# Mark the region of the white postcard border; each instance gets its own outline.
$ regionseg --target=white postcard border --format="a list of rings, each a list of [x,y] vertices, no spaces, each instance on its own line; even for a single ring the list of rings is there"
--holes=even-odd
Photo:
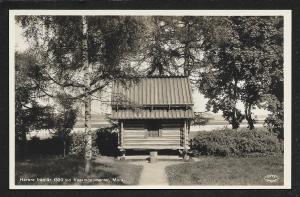
[[[292,25],[291,10],[9,10],[9,189],[291,189],[291,162],[292,148],[291,135],[292,105],[291,101],[292,95],[292,77],[291,54]],[[65,186],[51,185],[29,185],[15,185],[15,101],[15,58],[15,29],[15,25],[14,17],[18,15],[154,15],[177,16],[183,15],[198,16],[284,16],[284,131],[284,185],[274,186],[263,186],[259,185],[243,186],[236,185],[230,186],[204,186],[116,186],[110,185],[102,186],[90,185],[92,186],[82,185],[69,185]]]

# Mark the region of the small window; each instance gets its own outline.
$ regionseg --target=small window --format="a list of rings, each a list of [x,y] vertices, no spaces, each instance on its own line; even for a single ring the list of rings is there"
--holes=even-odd
[[[159,131],[161,128],[161,122],[156,120],[157,121],[147,121],[146,125],[148,137],[159,137]]]

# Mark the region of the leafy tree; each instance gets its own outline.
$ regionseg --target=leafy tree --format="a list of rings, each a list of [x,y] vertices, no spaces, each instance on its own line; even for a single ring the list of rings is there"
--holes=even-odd
[[[38,71],[35,59],[30,53],[27,52],[23,53],[15,53],[15,74],[16,78],[15,83],[15,120],[16,144],[21,146],[20,149],[22,150],[21,155],[22,157],[26,157],[27,153],[27,140],[26,135],[30,130],[39,129],[45,129],[52,128],[54,124],[53,117],[53,110],[51,106],[43,106],[38,103],[37,100],[40,96],[37,84],[39,83],[38,79],[36,75]]]
[[[150,40],[149,43],[151,53],[146,53],[146,56],[152,58],[149,64],[149,75],[153,74],[157,71],[161,75],[174,75],[183,74],[190,77],[193,82],[196,77],[196,84],[202,93],[210,99],[207,105],[208,109],[212,108],[214,112],[221,110],[225,119],[231,124],[233,128],[238,128],[242,120],[246,119],[248,123],[248,128],[253,129],[255,122],[252,112],[255,107],[268,109],[272,113],[266,120],[266,124],[276,132],[281,133],[283,121],[282,93],[283,81],[283,50],[282,45],[283,39],[282,30],[283,24],[282,17],[204,17],[184,16],[182,17],[155,17],[150,20],[149,37],[146,41]],[[244,105],[244,111],[237,108],[237,102],[242,101]],[[200,74],[195,77],[194,73]]]
[[[172,46],[174,39],[174,30],[173,21],[177,19],[177,17],[159,16],[155,16],[151,17],[143,17],[142,21],[145,27],[144,32],[143,46],[140,54],[142,63],[146,64],[146,69],[147,75],[156,75],[154,74],[163,75],[170,75],[174,74],[174,67],[175,63],[173,51]]]
[[[58,95],[57,102],[58,100],[58,106],[56,106],[58,112],[56,113],[55,117],[55,121],[54,128],[55,132],[54,134],[62,141],[63,145],[63,155],[65,158],[66,152],[66,147],[70,136],[69,135],[71,132],[76,122],[77,115],[78,113],[78,108],[75,106],[74,108],[74,100],[70,99],[70,97],[69,96],[62,93],[63,94]]]
[[[208,65],[199,72],[198,88],[209,100],[207,104],[207,109],[215,112],[222,111],[224,118],[231,124],[233,129],[238,128],[240,123],[245,117],[237,107],[237,103],[240,97],[241,88],[239,84],[243,81],[241,70],[241,65],[236,62],[236,58],[240,51],[238,47],[235,46],[239,44],[238,37],[232,26],[232,21],[227,17],[218,17],[213,20],[213,24],[215,27],[209,42],[214,43],[206,50],[204,60]],[[205,38],[209,40],[209,37]]]
[[[262,100],[264,103],[264,105],[260,105],[272,113],[266,118],[265,122],[270,130],[278,134],[279,139],[283,139],[284,135],[284,130],[283,126],[284,118],[284,107],[283,100],[284,102],[283,87],[284,84],[283,79],[283,17],[275,17],[268,21],[268,29],[264,31],[271,32],[267,35],[268,39],[264,46],[265,50],[264,59],[263,65],[266,70],[267,75],[263,77],[262,83],[266,83],[268,88],[264,92]]]
[[[267,104],[266,109],[267,109],[271,112],[265,120],[265,123],[269,129],[277,134],[279,139],[284,139],[284,126],[283,128],[284,120],[284,114],[283,101],[280,101],[280,98],[279,98],[274,95],[270,94],[264,97],[266,98]]]
[[[240,122],[246,117],[249,129],[253,129],[255,121],[252,116],[252,109],[256,107],[262,107],[272,112],[272,113],[266,121],[273,124],[281,124],[283,121],[282,105],[278,104],[282,102],[283,63],[282,52],[282,17],[216,17],[210,21],[214,26],[212,33],[206,35],[206,40],[211,43],[205,52],[204,59],[208,66],[199,72],[199,89],[209,100],[207,105],[208,109],[212,107],[214,112],[221,110],[225,119],[231,124],[233,128],[238,128]],[[240,99],[244,104],[244,114],[236,108],[236,104]],[[273,115],[277,113],[281,115]]]
[[[120,16],[19,16],[17,20],[25,30],[25,36],[29,39],[31,44],[36,46],[36,50],[43,64],[41,67],[41,76],[47,81],[47,85],[43,87],[43,92],[52,98],[57,98],[62,88],[70,98],[78,102],[83,102],[85,107],[85,122],[86,142],[86,161],[85,170],[88,174],[90,170],[91,155],[91,104],[92,100],[104,91],[112,81],[120,81],[125,84],[129,80],[134,78],[137,74],[136,70],[130,62],[138,51],[137,46],[139,46],[141,25],[138,17]]]
[[[148,66],[148,75],[152,75],[156,73],[160,75],[180,75],[191,76],[191,72],[198,69],[202,66],[201,61],[203,50],[210,44],[203,39],[212,30],[208,22],[209,18],[204,17],[186,16],[178,16],[174,17],[166,16],[155,16],[153,17],[149,17],[144,20],[145,26],[148,27],[145,32],[145,50],[142,51],[144,59]]]
[[[197,71],[203,67],[205,67],[202,60],[204,52],[210,47],[211,43],[209,42],[211,39],[213,27],[211,23],[212,18],[210,17],[183,16],[175,24],[174,31],[175,31],[174,35],[177,42],[175,40],[176,45],[173,50],[173,55],[178,58],[177,67],[181,68],[183,75],[188,76],[193,76],[193,72]]]
[[[231,17],[231,21],[233,21],[233,26],[238,35],[240,43],[239,44],[240,51],[236,60],[241,65],[243,80],[241,95],[241,100],[244,104],[245,108],[245,117],[248,123],[250,129],[253,129],[255,121],[252,117],[252,113],[251,110],[255,107],[261,107],[260,103],[270,97],[265,94],[270,94],[274,95],[278,93],[272,91],[273,87],[278,87],[274,83],[274,76],[278,81],[282,80],[283,74],[283,35],[282,29],[283,25],[282,17]],[[283,90],[281,86],[277,91],[282,92]]]

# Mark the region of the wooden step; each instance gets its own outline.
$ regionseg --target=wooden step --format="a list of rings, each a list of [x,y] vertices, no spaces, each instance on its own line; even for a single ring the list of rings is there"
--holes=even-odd
[[[183,160],[183,157],[182,157],[178,155],[158,155],[157,158],[159,160]],[[149,158],[151,156],[147,155],[126,155],[125,160],[145,160]]]

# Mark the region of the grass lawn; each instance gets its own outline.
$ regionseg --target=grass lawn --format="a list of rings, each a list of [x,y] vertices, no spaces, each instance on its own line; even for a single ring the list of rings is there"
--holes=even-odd
[[[113,158],[105,157],[100,157],[93,160],[91,173],[87,175],[84,172],[84,161],[78,158],[69,156],[65,158],[54,156],[48,156],[46,157],[41,157],[29,159],[22,161],[16,161],[16,185],[108,185],[106,184],[115,185],[136,185],[138,183],[142,169],[142,166],[140,166],[129,164],[125,161],[114,160]]]
[[[273,155],[275,156],[255,157],[200,157],[200,161],[194,162],[189,162],[175,165],[167,166],[166,171],[169,181],[170,185],[283,185],[283,155]],[[279,181],[271,183],[265,181],[264,178],[267,175],[275,175],[279,176]]]

